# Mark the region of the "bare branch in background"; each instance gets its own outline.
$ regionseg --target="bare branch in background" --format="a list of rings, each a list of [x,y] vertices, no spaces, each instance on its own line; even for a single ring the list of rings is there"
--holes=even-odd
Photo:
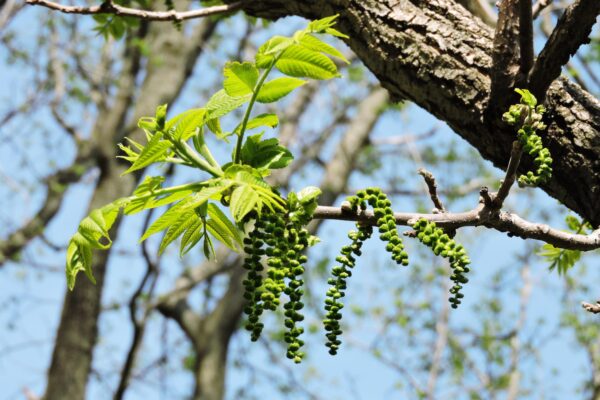
[[[242,3],[238,2],[225,5],[219,5],[196,10],[178,12],[174,10],[166,11],[153,11],[131,8],[118,5],[109,0],[102,2],[100,5],[87,7],[85,6],[66,6],[55,2],[44,0],[26,0],[27,4],[40,6],[70,14],[81,14],[85,15],[104,14],[111,14],[119,16],[131,17],[149,21],[180,21],[228,13],[239,9]]]
[[[533,5],[532,12],[532,19],[536,19],[545,8],[551,4],[553,0],[539,0]]]
[[[589,303],[585,302],[582,302],[582,307],[587,311],[596,314],[600,313],[600,300],[599,300],[594,304]]]

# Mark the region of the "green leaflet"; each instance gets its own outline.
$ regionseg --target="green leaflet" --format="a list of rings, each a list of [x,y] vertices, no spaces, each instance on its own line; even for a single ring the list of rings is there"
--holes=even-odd
[[[266,42],[261,46],[259,48],[255,57],[255,61],[256,67],[264,69],[269,67],[273,61],[276,53],[280,52],[284,50],[288,47],[294,44],[294,40],[291,38],[280,36],[274,36]]]
[[[197,129],[201,127],[205,122],[206,112],[207,112],[205,108],[195,109],[189,110],[175,117],[167,122],[165,129],[172,134],[175,140],[179,140],[186,141],[196,133]]]
[[[183,256],[197,244],[204,234],[203,222],[196,214],[192,219],[192,225],[188,226],[182,237],[180,248],[180,256]]]
[[[293,156],[287,148],[280,146],[278,140],[274,138],[261,141],[262,133],[248,137],[241,151],[241,159],[243,163],[259,169],[277,169],[286,167],[293,160]]]
[[[334,63],[326,56],[320,53],[308,49],[300,45],[292,45],[285,50],[275,65],[281,72],[289,76],[296,77],[306,77],[321,80],[325,80],[340,76]]]
[[[162,254],[167,246],[180,236],[195,222],[196,214],[194,210],[181,213],[178,219],[171,225],[170,225],[161,242],[159,247],[158,254]]]
[[[213,95],[209,101],[206,105],[206,109],[208,110],[208,118],[212,119],[221,117],[238,108],[250,100],[251,94],[239,97],[231,97],[222,89]]]
[[[269,127],[273,128],[278,126],[279,122],[278,117],[274,114],[261,114],[248,121],[246,127],[246,131],[260,127]],[[241,130],[242,124],[240,123],[234,130],[233,134],[238,134]]]
[[[132,166],[120,175],[124,175],[143,168],[155,162],[162,161],[167,157],[167,152],[173,144],[170,141],[162,140],[163,133],[158,132],[152,136],[150,140],[140,153]]]
[[[518,89],[518,88],[514,91],[521,95],[521,98],[522,102],[531,107],[536,107],[537,103],[537,99],[535,97],[532,93],[525,89]]]
[[[112,243],[108,232],[114,223],[119,213],[120,208],[125,204],[125,199],[119,199],[114,202],[107,205],[99,209],[94,210],[85,218],[81,222],[76,233],[72,237],[68,245],[67,254],[66,274],[68,287],[71,291],[74,286],[77,274],[82,270],[92,282],[95,282],[92,271],[92,249],[101,249],[105,250],[111,247]]]
[[[252,173],[253,169],[248,166],[233,164],[225,172],[226,176],[232,184],[235,184],[236,188],[231,195],[230,204],[230,210],[236,222],[240,222],[251,210],[255,209],[259,214],[264,206],[273,211],[276,209],[283,210],[285,202],[279,195],[274,192],[270,185],[265,182],[262,178],[257,176]]]
[[[173,206],[157,219],[152,224],[141,237],[139,242],[145,241],[148,237],[165,229],[176,223],[181,216],[202,205],[215,196],[220,194],[229,188],[232,184],[219,184],[217,185],[203,188],[192,195],[185,198]]]
[[[260,208],[260,197],[257,191],[249,185],[243,185],[235,189],[231,195],[230,204],[230,210],[235,221],[239,222],[251,211],[256,208]]]
[[[210,218],[207,222],[208,231],[218,240],[225,244],[226,246],[235,251],[239,251],[242,247],[242,234],[240,231],[219,208],[216,204],[208,204],[208,214]]]
[[[348,64],[350,63],[338,49],[309,34],[305,34],[300,40],[299,43],[304,47],[310,50],[320,52],[337,58],[343,61]]]
[[[295,89],[307,83],[306,81],[300,79],[289,77],[280,77],[265,83],[261,88],[257,96],[257,101],[261,103],[272,103],[284,97],[290,93]]]
[[[556,268],[559,275],[563,275],[567,273],[581,257],[581,251],[557,248],[550,244],[544,244],[538,252],[538,254],[546,259],[550,264],[549,267],[550,272]]]
[[[259,73],[257,68],[252,63],[248,62],[241,63],[237,62],[230,62],[225,65],[223,72],[225,78],[223,85],[225,91],[229,96],[236,97],[244,96],[253,93],[255,87],[258,79]]]

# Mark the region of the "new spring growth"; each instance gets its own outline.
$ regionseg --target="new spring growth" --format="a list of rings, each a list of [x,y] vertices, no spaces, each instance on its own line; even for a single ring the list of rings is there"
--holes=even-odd
[[[288,346],[286,356],[299,364],[305,355],[300,350],[304,343],[299,337],[305,330],[297,324],[305,319],[301,311],[305,307],[302,301],[304,281],[302,277],[305,271],[304,266],[307,260],[305,249],[317,242],[304,227],[310,220],[317,204],[317,200],[320,190],[310,186],[297,194],[292,192],[288,196],[286,213],[278,213],[263,209],[262,215],[253,214],[250,218],[254,223],[254,228],[244,240],[244,249],[247,255],[243,266],[249,271],[247,277],[243,282],[245,290],[244,296],[247,301],[244,311],[248,316],[246,327],[251,333],[251,340],[257,341],[265,324],[259,321],[264,310],[276,311],[280,304],[282,295],[286,295],[289,299],[284,305],[284,323],[286,330],[284,338]],[[266,278],[263,278],[263,260],[267,266]]]
[[[413,228],[417,233],[417,237],[419,241],[432,249],[435,255],[441,256],[449,260],[452,271],[451,279],[455,285],[449,290],[452,296],[449,298],[452,308],[457,308],[464,296],[461,292],[462,286],[468,282],[466,275],[469,271],[470,260],[465,250],[462,245],[458,244],[451,238],[440,228],[438,228],[434,222],[430,222],[424,219],[421,219],[413,224]]]
[[[517,134],[524,151],[533,158],[536,171],[528,171],[526,175],[521,175],[518,180],[519,186],[537,186],[548,181],[551,177],[552,173],[552,159],[549,150],[543,146],[541,138],[536,132],[543,130],[547,127],[542,121],[543,114],[546,109],[541,105],[537,105],[537,99],[527,90],[516,89],[515,91],[521,95],[521,99],[520,104],[510,106],[509,111],[503,114],[503,120],[510,125],[516,126],[520,126]]]

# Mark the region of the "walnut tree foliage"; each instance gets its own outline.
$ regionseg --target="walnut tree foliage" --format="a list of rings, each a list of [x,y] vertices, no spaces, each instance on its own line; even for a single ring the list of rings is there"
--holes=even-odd
[[[244,282],[247,320],[246,325],[253,341],[258,340],[264,326],[260,319],[264,311],[276,311],[286,296],[283,306],[287,357],[299,364],[304,356],[302,335],[305,251],[320,240],[306,229],[316,208],[320,190],[312,186],[284,195],[264,179],[275,170],[287,167],[293,159],[292,153],[274,138],[264,139],[264,129],[277,127],[279,120],[276,114],[253,114],[255,103],[274,103],[306,83],[307,79],[324,80],[340,77],[334,59],[348,62],[340,51],[322,40],[323,35],[345,37],[334,27],[336,16],[313,21],[290,37],[274,36],[259,47],[253,62],[227,62],[223,69],[223,88],[214,94],[204,106],[167,118],[167,105],[157,106],[155,116],[141,118],[137,124],[146,134],[146,144],[129,139],[119,146],[123,153],[120,157],[132,164],[123,174],[132,173],[156,163],[170,163],[198,169],[209,175],[210,179],[164,188],[165,176],[147,176],[131,195],[92,211],[80,224],[67,249],[67,279],[69,288],[73,289],[77,274],[83,271],[93,283],[92,259],[93,249],[106,250],[112,245],[109,231],[120,213],[129,215],[164,206],[170,207],[146,229],[139,242],[158,233],[164,233],[158,253],[177,240],[181,257],[196,246],[201,246],[206,258],[215,257],[214,242],[220,242],[232,250],[246,253],[244,265],[248,275]],[[542,121],[543,108],[529,91],[517,89],[522,103],[511,106],[503,120],[516,127],[521,148],[533,158],[536,169],[519,178],[519,185],[535,186],[550,179],[552,159],[537,132],[546,128]],[[330,286],[326,294],[324,325],[330,354],[336,354],[340,346],[343,298],[362,244],[373,235],[373,227],[359,221],[356,230],[348,234],[352,242],[342,248],[328,282]],[[450,304],[455,309],[461,302],[463,285],[467,283],[470,260],[464,247],[453,240],[454,232],[439,227],[433,222],[422,218],[412,222],[412,235],[438,255],[449,260],[451,271]],[[381,189],[371,187],[347,198],[350,210],[357,214],[372,206],[380,239],[386,243],[385,248],[398,265],[407,266],[409,262],[397,225],[391,203]],[[579,254],[547,247],[544,254],[562,274],[577,260]],[[232,145],[230,160],[221,162],[214,157],[206,143],[207,134]],[[221,126],[220,118],[243,106],[245,110],[239,125],[228,129]],[[579,224],[574,230],[581,232],[584,224]],[[278,70],[281,76],[270,78]]]

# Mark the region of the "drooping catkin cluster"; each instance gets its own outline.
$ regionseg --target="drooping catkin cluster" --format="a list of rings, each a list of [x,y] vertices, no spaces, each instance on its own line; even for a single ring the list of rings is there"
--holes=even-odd
[[[348,236],[352,241],[349,246],[344,246],[341,251],[341,255],[335,259],[341,265],[336,265],[332,270],[332,278],[329,278],[328,283],[330,287],[326,293],[325,308],[327,312],[323,322],[325,327],[327,340],[326,346],[329,347],[329,354],[335,355],[341,344],[339,337],[342,333],[340,322],[342,317],[341,310],[344,306],[341,298],[345,296],[345,291],[347,287],[347,280],[352,274],[351,270],[355,267],[355,260],[354,256],[360,257],[362,244],[371,237],[373,229],[370,225],[363,225],[356,223],[357,231],[350,231]]]
[[[373,207],[374,214],[377,219],[377,225],[380,235],[382,241],[387,242],[386,246],[386,250],[392,254],[392,258],[397,264],[408,265],[408,255],[404,248],[403,242],[398,233],[393,210],[391,207],[391,203],[386,194],[382,192],[380,188],[371,187],[364,190],[358,191],[356,195],[346,198],[354,211],[363,210],[367,209],[367,204]]]
[[[251,340],[257,341],[265,325],[259,319],[264,310],[277,311],[283,293],[288,298],[284,305],[285,340],[288,345],[286,356],[298,364],[305,355],[299,349],[305,344],[299,337],[305,330],[297,324],[305,318],[301,312],[304,307],[302,300],[304,280],[303,281],[304,268],[307,258],[304,253],[311,241],[311,236],[304,227],[310,219],[311,206],[294,201],[288,203],[289,208],[287,213],[275,213],[267,210],[259,217],[254,219],[254,228],[244,240],[246,255],[244,266],[248,271],[247,279],[243,282],[245,289],[244,296],[248,302],[244,310],[249,317],[245,328],[251,332]],[[267,267],[265,277],[263,262]]]
[[[452,270],[451,280],[454,282],[454,286],[450,289],[451,297],[449,298],[452,308],[457,308],[464,296],[461,292],[462,286],[468,282],[466,275],[469,271],[470,260],[463,246],[457,243],[440,228],[438,228],[434,222],[430,222],[424,219],[421,219],[413,224],[413,228],[417,233],[418,240],[433,250],[434,254],[448,259]]]
[[[373,228],[369,225],[365,225],[358,222],[356,231],[350,231],[348,237],[352,240],[351,244],[342,248],[341,255],[336,258],[337,265],[332,268],[332,277],[327,281],[330,286],[326,294],[325,308],[327,312],[324,322],[327,340],[326,346],[329,347],[329,353],[335,355],[341,344],[339,337],[342,333],[340,322],[342,318],[341,310],[344,306],[341,298],[345,296],[345,291],[347,287],[347,280],[351,275],[356,261],[355,256],[360,256],[363,243],[372,236]],[[393,259],[397,264],[408,265],[408,255],[396,228],[396,223],[390,201],[385,193],[378,188],[371,187],[357,192],[356,196],[351,196],[347,198],[351,208],[355,212],[366,209],[368,205],[372,206],[377,220],[377,225],[380,235],[380,239],[386,243],[386,250],[391,253]]]
[[[528,171],[526,175],[521,175],[518,180],[519,186],[537,186],[549,180],[552,174],[552,158],[549,150],[543,146],[541,138],[537,133],[547,127],[542,121],[543,114],[546,109],[541,105],[537,105],[537,101],[533,95],[525,90],[516,89],[522,95],[521,104],[512,105],[507,112],[503,114],[503,120],[510,125],[516,125],[521,124],[517,134],[519,141],[523,147],[523,151],[530,155],[534,160],[536,171]]]

